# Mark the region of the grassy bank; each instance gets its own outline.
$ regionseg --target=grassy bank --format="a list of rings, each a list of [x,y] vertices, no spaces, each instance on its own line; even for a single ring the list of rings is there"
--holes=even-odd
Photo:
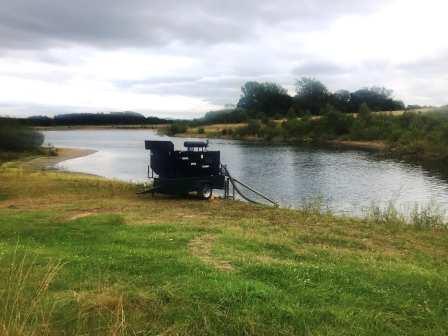
[[[2,164],[0,173],[0,335],[79,335],[275,335],[446,335],[448,328],[448,235],[446,228],[406,226],[392,217],[376,215],[369,221],[345,218],[320,213],[311,207],[300,211],[253,206],[239,202],[217,200],[207,201],[140,196],[135,195],[136,186],[96,177],[35,169],[21,161]]]

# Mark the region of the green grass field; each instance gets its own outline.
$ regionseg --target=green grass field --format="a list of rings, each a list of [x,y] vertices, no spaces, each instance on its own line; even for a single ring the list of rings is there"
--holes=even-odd
[[[297,211],[270,208],[223,200],[199,201],[135,195],[136,186],[95,177],[51,171],[36,171],[20,162],[3,164],[0,172],[0,335],[380,335],[447,335],[448,328],[448,230],[441,228],[418,228],[387,220],[382,222],[337,217],[308,209]]]

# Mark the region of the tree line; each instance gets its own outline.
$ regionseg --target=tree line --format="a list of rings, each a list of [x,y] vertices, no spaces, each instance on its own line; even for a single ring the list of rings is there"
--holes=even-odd
[[[35,126],[90,126],[113,125],[151,125],[164,124],[173,122],[172,120],[149,116],[148,118],[139,113],[133,112],[112,112],[108,113],[81,113],[61,114],[53,117],[43,116],[32,116],[22,121],[28,125]]]
[[[303,77],[295,82],[295,96],[290,95],[287,90],[278,84],[270,82],[261,83],[254,81],[247,82],[242,86],[240,98],[235,109],[209,112],[201,119],[196,121],[200,123],[235,123],[242,122],[252,119],[276,119],[298,117],[309,115],[323,115],[330,110],[335,109],[343,113],[357,113],[365,103],[371,111],[392,111],[406,109],[402,101],[394,99],[392,90],[382,87],[365,87],[352,92],[345,90],[339,90],[332,93],[323,83],[316,79],[307,77]]]
[[[387,152],[396,156],[412,160],[444,163],[448,163],[448,107],[437,108],[430,112],[421,113],[413,112],[407,112],[397,115],[381,113],[374,113],[368,108],[367,104],[363,103],[357,115],[349,114],[340,112],[335,109],[330,109],[320,117],[305,116],[301,118],[290,118],[282,121],[251,119],[246,126],[234,130],[228,129],[222,134],[230,135],[235,138],[255,137],[270,142],[307,143],[325,143],[332,140],[375,141],[383,141],[387,147]]]

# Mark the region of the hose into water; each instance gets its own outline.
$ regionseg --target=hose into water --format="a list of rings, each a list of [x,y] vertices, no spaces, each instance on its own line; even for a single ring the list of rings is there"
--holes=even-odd
[[[278,203],[270,199],[261,193],[253,189],[239,181],[233,178],[230,174],[225,165],[221,166],[223,167],[225,174],[228,178],[234,189],[243,199],[251,203],[262,205],[266,205],[265,204],[254,200],[245,195],[242,191],[238,188],[237,183],[241,184],[242,186],[246,188],[265,199],[276,207],[280,206],[279,205]]]

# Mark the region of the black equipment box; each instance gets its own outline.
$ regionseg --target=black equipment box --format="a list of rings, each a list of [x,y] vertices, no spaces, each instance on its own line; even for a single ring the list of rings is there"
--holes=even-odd
[[[220,159],[220,151],[207,151],[208,142],[194,141],[185,141],[184,146],[188,149],[183,151],[174,150],[174,144],[170,141],[161,141],[145,140],[145,149],[150,150],[150,163],[151,175],[150,177],[154,179],[153,192],[178,195],[186,194],[190,192],[196,192],[204,198],[211,198],[213,189],[225,189],[225,176],[222,169]]]

